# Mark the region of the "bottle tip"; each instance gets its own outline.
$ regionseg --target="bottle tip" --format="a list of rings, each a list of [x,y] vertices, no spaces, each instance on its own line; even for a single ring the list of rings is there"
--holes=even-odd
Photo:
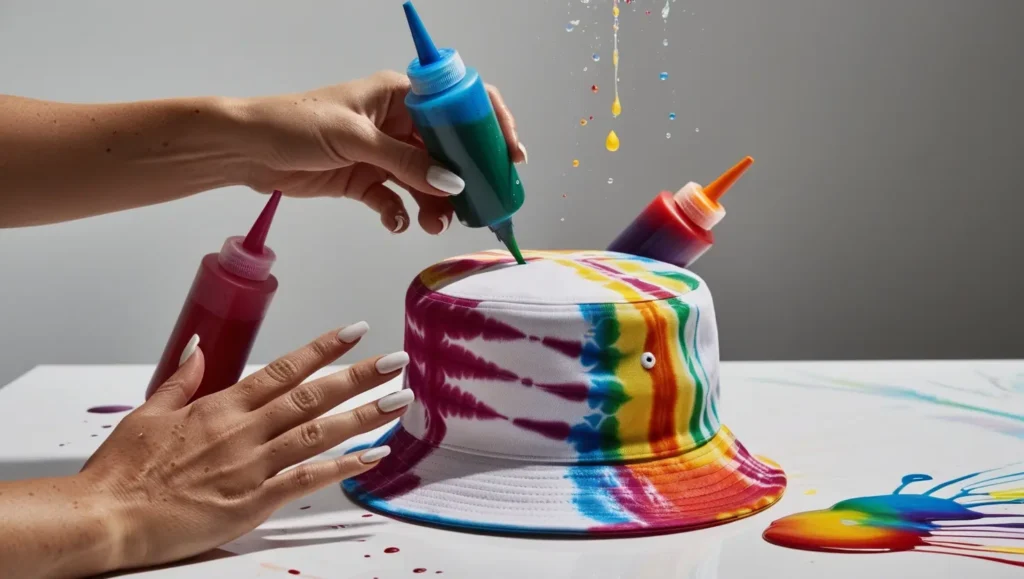
[[[417,12],[411,1],[407,1],[403,3],[403,8],[417,52],[418,58],[421,65],[427,65],[439,61],[441,57],[439,52],[432,40]]]
[[[523,256],[516,240],[511,220],[510,218],[499,225],[491,228],[499,240],[503,243],[519,265],[525,265],[526,261]]]
[[[754,162],[754,160],[751,156],[747,156],[740,161],[703,189],[705,194],[711,200],[716,201],[722,196],[738,181]]]
[[[261,254],[264,249],[267,236],[282,195],[281,191],[275,189],[267,203],[243,241],[242,247],[248,251],[257,254]]]

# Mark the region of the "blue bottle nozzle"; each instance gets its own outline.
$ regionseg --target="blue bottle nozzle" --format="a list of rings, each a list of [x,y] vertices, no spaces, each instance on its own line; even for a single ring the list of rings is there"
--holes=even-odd
[[[411,1],[406,1],[403,5],[403,7],[418,55],[420,65],[428,65],[440,60],[441,56],[414,7]]]

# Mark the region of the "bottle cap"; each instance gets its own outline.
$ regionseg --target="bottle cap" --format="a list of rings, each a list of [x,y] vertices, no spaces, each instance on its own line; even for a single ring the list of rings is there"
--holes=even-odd
[[[705,188],[698,184],[693,182],[688,183],[674,195],[675,201],[686,215],[696,224],[706,230],[710,230],[722,220],[726,213],[725,209],[718,201],[745,172],[754,162],[753,157],[747,156]]]
[[[418,56],[408,65],[407,74],[410,79],[412,93],[423,96],[439,93],[460,82],[466,76],[466,66],[456,50],[448,48],[437,49],[411,1],[406,1],[403,7]]]
[[[225,240],[218,257],[218,262],[226,271],[237,276],[254,281],[262,281],[269,278],[272,266],[276,259],[276,254],[265,243],[272,221],[281,197],[281,191],[274,191],[270,199],[246,236],[233,236]]]

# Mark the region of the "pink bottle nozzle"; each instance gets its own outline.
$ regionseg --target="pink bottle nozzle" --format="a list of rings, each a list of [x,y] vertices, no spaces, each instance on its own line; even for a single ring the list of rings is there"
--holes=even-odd
[[[270,199],[248,233],[245,237],[237,236],[230,237],[226,240],[219,254],[218,261],[222,267],[230,273],[249,280],[262,281],[269,278],[272,265],[276,259],[276,255],[271,248],[265,245],[266,239],[274,216],[282,194],[275,189]]]
[[[246,250],[257,254],[263,251],[266,239],[274,216],[282,194],[280,190],[274,190],[270,199],[246,236],[243,245]]]

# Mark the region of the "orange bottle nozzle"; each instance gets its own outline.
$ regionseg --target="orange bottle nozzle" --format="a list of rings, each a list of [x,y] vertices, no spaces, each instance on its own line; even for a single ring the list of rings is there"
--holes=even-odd
[[[753,157],[747,156],[724,173],[713,182],[704,188],[705,195],[711,200],[716,201],[730,189],[742,176],[754,162]]]

